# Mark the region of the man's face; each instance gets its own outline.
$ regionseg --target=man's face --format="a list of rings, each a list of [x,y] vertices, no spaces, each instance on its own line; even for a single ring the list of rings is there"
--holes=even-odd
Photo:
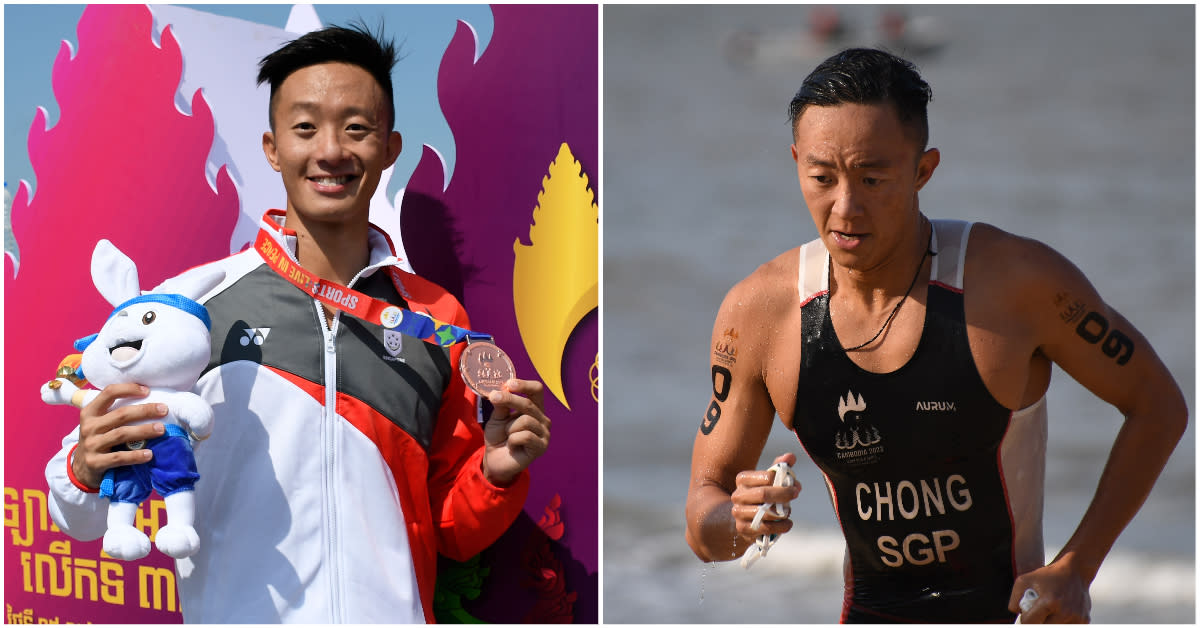
[[[365,220],[369,212],[370,199],[377,187],[383,170],[394,162],[400,151],[400,134],[389,132],[385,97],[379,83],[362,67],[344,63],[325,63],[302,68],[289,75],[277,89],[273,104],[275,127],[263,137],[264,151],[272,167],[281,174],[287,195],[288,215],[298,214],[307,220],[341,222],[355,218]]]
[[[864,272],[886,262],[900,243],[916,234],[918,208],[917,193],[929,179],[939,160],[937,149],[921,152],[914,132],[903,126],[892,105],[844,104],[830,107],[808,106],[796,123],[792,153],[796,163],[803,196],[823,241],[836,264]]]

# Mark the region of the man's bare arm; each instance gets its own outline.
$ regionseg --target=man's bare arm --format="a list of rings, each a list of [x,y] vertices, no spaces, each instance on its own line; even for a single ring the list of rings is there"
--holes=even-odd
[[[767,518],[759,530],[751,531],[749,525],[759,504],[791,501],[800,488],[771,487],[766,471],[754,471],[769,433],[775,412],[764,381],[763,367],[770,341],[765,331],[769,313],[763,310],[756,287],[756,277],[752,276],[730,291],[720,309],[712,333],[711,396],[694,442],[691,476],[686,509],[688,543],[698,557],[706,561],[729,560],[741,556],[759,534],[782,534],[791,528],[791,520]],[[795,456],[787,454],[788,462],[795,463]]]
[[[1073,264],[1046,246],[1022,240],[1020,257],[1026,268],[1034,269],[1022,305],[1033,324],[1040,351],[1090,391],[1117,408],[1126,418],[1114,442],[1094,496],[1076,531],[1050,565],[1020,577],[1014,589],[1010,609],[1014,611],[1025,588],[1036,587],[1041,597],[1033,612],[1023,616],[1023,621],[1088,621],[1086,591],[1118,536],[1142,506],[1187,425],[1187,406],[1177,383],[1142,334],[1100,298],[1096,290]]]

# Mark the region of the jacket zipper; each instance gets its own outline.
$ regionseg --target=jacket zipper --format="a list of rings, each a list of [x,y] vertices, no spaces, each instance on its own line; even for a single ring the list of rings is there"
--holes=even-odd
[[[321,301],[312,299],[319,314],[324,338],[325,354],[324,382],[325,398],[325,418],[324,425],[326,458],[325,463],[326,521],[329,534],[327,563],[330,570],[331,621],[338,623],[346,623],[342,606],[342,585],[337,517],[337,500],[336,479],[338,466],[336,428],[338,419],[336,410],[337,390],[337,370],[336,337],[339,327],[341,311],[335,310],[331,324]],[[347,287],[352,287],[363,274],[376,268],[389,265],[383,262],[363,268],[348,282]]]
[[[335,312],[331,326],[321,302],[314,299],[315,306],[320,316],[325,350],[324,371],[324,395],[325,417],[322,430],[324,435],[325,453],[324,477],[325,491],[325,513],[328,541],[326,545],[327,561],[329,568],[331,622],[343,623],[341,603],[341,581],[339,565],[337,510],[337,492],[334,487],[338,461],[337,456],[336,437],[336,345],[335,341],[340,312]]]

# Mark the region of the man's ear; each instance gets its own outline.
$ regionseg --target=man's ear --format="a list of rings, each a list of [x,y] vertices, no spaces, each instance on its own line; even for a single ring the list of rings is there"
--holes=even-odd
[[[935,148],[930,148],[919,158],[916,182],[916,189],[919,190],[928,182],[940,162],[940,151]]]
[[[391,131],[388,136],[388,156],[385,168],[392,166],[400,154],[402,147],[402,137],[400,133],[396,131]]]
[[[269,131],[263,133],[262,142],[263,150],[267,160],[273,169],[277,172],[281,171],[278,160],[278,156],[273,132]]]

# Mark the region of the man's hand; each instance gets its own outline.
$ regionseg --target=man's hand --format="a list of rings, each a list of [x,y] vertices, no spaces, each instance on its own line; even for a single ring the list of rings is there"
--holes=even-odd
[[[1017,578],[1010,596],[1009,611],[1021,613],[1020,621],[1024,624],[1045,623],[1090,623],[1090,610],[1091,604],[1087,586],[1080,574],[1071,568],[1069,560],[1057,560],[1049,565],[1027,573]],[[1018,604],[1027,589],[1032,589],[1039,595],[1027,612],[1022,612]]]
[[[551,420],[544,414],[543,385],[537,381],[510,379],[501,391],[493,391],[488,398],[495,408],[484,429],[485,451],[483,462],[483,472],[488,481],[497,486],[507,486],[535,459],[544,453],[549,444]]]
[[[750,529],[761,504],[788,503],[798,496],[801,488],[799,484],[788,487],[773,487],[774,472],[769,470],[751,470],[738,473],[736,480],[736,488],[731,496],[732,512],[739,541],[738,547],[750,547],[756,537],[765,534],[782,534],[790,530],[794,524],[789,518],[776,515],[772,510],[768,510],[757,529]],[[772,463],[785,462],[789,465],[796,464],[796,456],[790,452],[776,458]]]
[[[147,462],[152,456],[149,448],[131,451],[111,451],[116,445],[141,440],[147,440],[163,435],[165,429],[161,421],[138,425],[128,425],[132,422],[163,417],[168,413],[165,404],[144,404],[128,405],[114,410],[110,408],[118,399],[144,397],[149,394],[149,389],[139,384],[114,384],[103,389],[92,402],[84,406],[80,413],[80,425],[79,440],[71,460],[72,472],[78,481],[91,488],[98,488],[105,472],[110,468]]]

